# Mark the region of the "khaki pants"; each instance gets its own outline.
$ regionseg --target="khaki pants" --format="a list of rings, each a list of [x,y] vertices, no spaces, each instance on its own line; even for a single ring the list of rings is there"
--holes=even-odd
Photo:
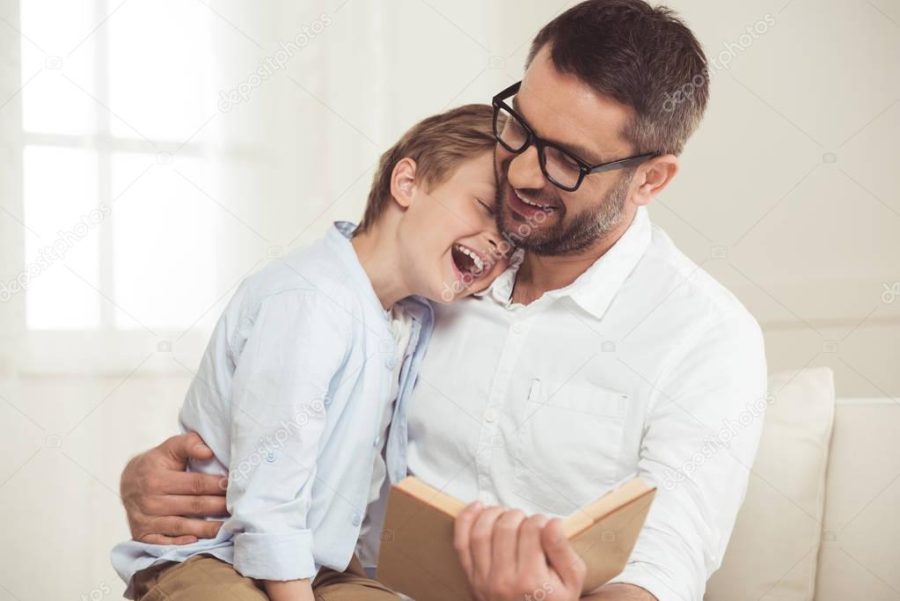
[[[182,563],[168,562],[143,570],[134,576],[134,589],[136,600],[142,601],[269,601],[261,581],[244,577],[229,564],[207,555],[194,556]],[[367,577],[355,555],[345,573],[323,568],[314,580],[313,587],[316,601],[398,601],[399,597],[378,582]]]

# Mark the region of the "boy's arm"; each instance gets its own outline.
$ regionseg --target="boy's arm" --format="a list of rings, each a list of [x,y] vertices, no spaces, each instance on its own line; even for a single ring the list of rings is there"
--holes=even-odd
[[[314,596],[309,578],[300,580],[284,581],[265,581],[264,583],[267,595],[271,601],[314,601]]]
[[[626,583],[611,583],[604,586],[590,594],[581,598],[584,601],[658,601],[656,597],[646,590],[638,586]]]
[[[234,566],[244,576],[265,580],[289,581],[315,577],[316,569],[313,553],[313,535],[307,523],[313,485],[316,478],[319,443],[326,424],[326,399],[332,382],[345,359],[352,340],[351,317],[330,298],[311,290],[288,290],[262,299],[235,366],[231,395],[231,442],[227,499],[234,531]]]

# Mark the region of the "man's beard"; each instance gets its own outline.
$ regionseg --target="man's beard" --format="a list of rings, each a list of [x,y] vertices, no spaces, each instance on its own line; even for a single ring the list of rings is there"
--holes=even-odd
[[[502,171],[497,174],[498,183],[496,205],[496,220],[499,231],[514,245],[541,256],[559,256],[575,254],[588,248],[611,232],[624,219],[624,208],[629,186],[633,175],[633,170],[628,170],[621,175],[615,187],[606,194],[601,203],[570,217],[566,214],[549,228],[538,223],[529,224],[525,221],[519,222],[511,216],[507,217],[511,211],[506,205],[506,195],[508,187],[506,164],[502,166]],[[546,196],[546,191],[522,190],[528,193],[529,198],[539,202],[540,196]],[[551,204],[560,208],[564,207],[563,201],[556,195]],[[548,182],[548,188],[554,186]]]

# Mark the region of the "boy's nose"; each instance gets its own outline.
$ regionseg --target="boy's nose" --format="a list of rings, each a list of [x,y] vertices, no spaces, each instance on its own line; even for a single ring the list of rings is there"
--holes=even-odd
[[[493,265],[501,261],[507,260],[509,257],[510,246],[496,230],[494,230],[487,234],[487,241],[489,245]]]

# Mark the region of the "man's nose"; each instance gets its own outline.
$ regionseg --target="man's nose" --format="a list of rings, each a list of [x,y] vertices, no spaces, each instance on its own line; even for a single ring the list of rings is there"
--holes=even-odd
[[[544,187],[546,183],[545,179],[540,167],[538,152],[536,146],[532,145],[520,154],[513,158],[509,165],[508,174],[508,181],[512,187],[522,189],[540,189]]]

